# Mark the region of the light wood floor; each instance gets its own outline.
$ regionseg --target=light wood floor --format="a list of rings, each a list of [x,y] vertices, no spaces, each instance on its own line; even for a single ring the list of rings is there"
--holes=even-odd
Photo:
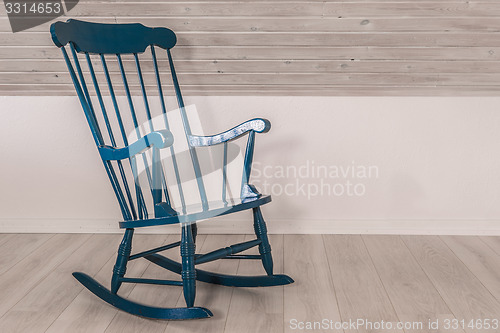
[[[70,274],[74,271],[86,272],[108,286],[120,235],[87,234],[0,234],[0,332],[268,332],[323,331],[321,330],[299,330],[295,324],[326,320],[336,322],[362,319],[375,325],[381,321],[388,322],[422,323],[423,328],[411,329],[380,329],[365,327],[323,330],[328,332],[500,332],[500,328],[487,330],[468,327],[464,329],[445,330],[444,321],[452,319],[465,320],[466,327],[472,320],[500,319],[500,237],[444,236],[276,235],[270,236],[275,262],[275,271],[288,273],[296,281],[293,285],[267,288],[234,288],[198,283],[196,305],[207,307],[214,313],[214,318],[191,321],[169,321],[148,320],[123,313],[106,304],[82,287]],[[120,294],[141,302],[164,307],[185,306],[180,287],[125,284],[120,290]],[[263,269],[258,261],[220,260],[203,265],[205,269],[234,274],[263,274]],[[219,247],[249,239],[249,235],[200,235],[196,244],[200,252],[206,252]],[[129,266],[127,275],[166,278],[178,278],[175,274],[161,269],[145,260],[135,260]],[[176,240],[178,235],[137,235],[134,239],[134,251],[139,251]],[[432,330],[427,327],[429,321],[439,320],[440,330]],[[169,250],[174,256],[177,250]]]

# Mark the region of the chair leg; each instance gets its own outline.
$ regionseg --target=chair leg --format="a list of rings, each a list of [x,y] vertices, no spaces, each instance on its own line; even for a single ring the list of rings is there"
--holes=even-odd
[[[196,245],[197,231],[197,223],[195,222],[191,224],[191,228],[193,237],[193,241]]]
[[[127,228],[121,243],[119,247],[116,262],[113,269],[113,274],[111,282],[111,293],[116,294],[122,283],[121,279],[122,279],[126,272],[127,261],[128,262],[132,247],[132,240],[134,229],[130,228]]]
[[[255,207],[257,208],[253,208],[254,224],[254,228],[257,238],[261,240],[261,244],[259,244],[259,252],[262,258],[262,263],[264,268],[266,272],[269,276],[273,275],[273,261],[271,251],[271,247],[268,240],[266,223],[265,222],[261,212],[260,207]]]
[[[187,307],[193,307],[195,298],[196,290],[196,276],[194,256],[195,254],[195,244],[193,238],[193,234],[192,230],[191,225],[184,225],[182,228],[180,251],[182,259],[182,270],[181,274],[183,282],[183,292]]]

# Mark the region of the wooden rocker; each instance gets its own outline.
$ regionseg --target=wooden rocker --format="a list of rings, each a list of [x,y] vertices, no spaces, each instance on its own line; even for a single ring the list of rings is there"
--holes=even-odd
[[[259,206],[271,202],[271,196],[261,194],[249,182],[254,149],[255,133],[266,133],[270,128],[270,122],[259,118],[250,120],[220,134],[209,136],[198,136],[191,133],[191,128],[174,67],[171,50],[176,43],[176,34],[167,28],[149,28],[139,24],[102,24],[71,20],[51,24],[52,40],[61,50],[99,153],[120,207],[124,219],[118,225],[125,230],[114,267],[109,290],[86,274],[78,272],[73,273],[74,277],[99,298],[122,310],[135,315],[159,319],[190,319],[212,317],[209,309],[194,306],[196,280],[228,286],[249,287],[285,285],[294,282],[289,276],[273,274],[273,261],[265,223]],[[195,254],[198,221],[251,209],[256,239],[229,246],[204,254]],[[170,77],[179,109],[184,135],[174,138],[186,140],[189,160],[199,204],[188,204],[185,199],[186,191],[181,180],[186,164],[180,165],[173,143],[174,139],[167,114],[167,104],[164,94],[163,74],[159,69],[163,62],[168,63]],[[122,283],[138,283],[182,286],[186,304],[185,308],[157,308],[130,301],[117,294]],[[219,201],[208,200],[199,159],[199,149],[222,144],[222,195]],[[132,255],[132,240],[135,228],[180,224],[181,240]],[[195,269],[197,265],[218,259],[261,259],[266,274],[259,276],[246,276],[226,275]],[[247,134],[248,138],[243,163],[243,174],[238,198],[228,197],[227,184],[228,143]],[[127,262],[143,257],[155,264],[180,275],[181,281],[125,277]],[[179,246],[182,260],[177,262],[157,253]],[[145,52],[149,48],[150,52],[148,73],[143,73],[140,59],[147,56]],[[237,254],[253,247],[258,247],[259,255]],[[161,153],[170,153],[168,173]],[[157,57],[157,48],[162,49],[165,61]],[[162,126],[158,126],[156,119],[162,119]],[[154,118],[153,109],[157,110],[158,116]],[[135,91],[140,101],[132,96]],[[153,94],[156,101],[157,108],[153,104]],[[173,191],[179,200],[173,200]],[[135,75],[126,76],[132,70]]]

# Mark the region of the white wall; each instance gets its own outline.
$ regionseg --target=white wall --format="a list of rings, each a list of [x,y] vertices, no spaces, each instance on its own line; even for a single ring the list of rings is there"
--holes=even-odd
[[[220,132],[251,117],[261,116],[272,120],[273,128],[268,134],[257,136],[256,159],[255,183],[263,187],[264,181],[274,185],[273,203],[263,208],[271,233],[333,233],[500,234],[500,98],[410,97],[186,97],[186,104],[196,104],[206,133]],[[119,210],[76,97],[0,97],[0,232],[118,232]],[[200,232],[251,232],[251,224],[247,212],[220,221],[202,222]],[[360,174],[335,177],[332,172],[355,166]],[[288,167],[290,172],[302,170],[302,178],[284,177],[279,171]],[[330,170],[328,177],[314,177],[312,165]],[[147,228],[146,232],[177,232],[177,227]],[[357,186],[357,195],[340,194],[341,190],[347,191],[348,182]],[[363,168],[371,168],[371,177],[362,177]],[[327,187],[336,191],[336,195],[326,195]],[[323,181],[323,193],[316,193]],[[286,188],[288,195],[278,194]]]

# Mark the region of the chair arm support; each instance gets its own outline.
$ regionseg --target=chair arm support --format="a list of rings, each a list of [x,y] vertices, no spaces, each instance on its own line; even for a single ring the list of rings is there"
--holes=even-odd
[[[157,130],[159,131],[152,132],[146,135],[135,142],[123,148],[117,148],[109,146],[99,146],[98,149],[101,156],[103,160],[107,161],[112,160],[121,160],[132,157],[138,154],[142,153],[149,148],[154,147],[160,149],[171,146],[173,144],[174,140],[173,136],[170,131],[166,130]]]
[[[249,120],[226,131],[215,135],[209,136],[202,136],[190,135],[188,139],[190,146],[195,147],[210,146],[220,144],[237,138],[243,135],[248,132],[252,131],[260,133],[265,133],[269,131],[271,127],[271,124],[269,120],[260,118],[254,118],[256,119]]]

